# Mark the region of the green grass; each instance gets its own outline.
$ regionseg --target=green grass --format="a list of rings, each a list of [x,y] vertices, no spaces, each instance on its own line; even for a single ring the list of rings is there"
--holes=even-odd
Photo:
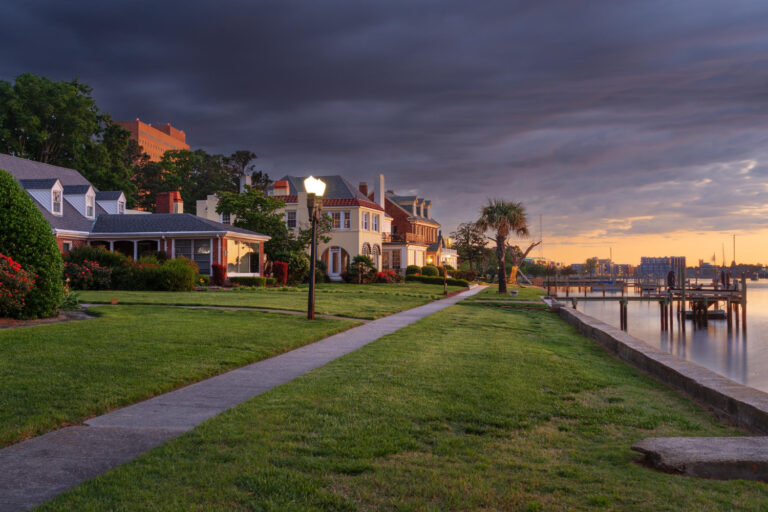
[[[319,285],[316,291],[316,313],[366,319],[374,319],[427,303],[442,297],[443,290],[442,286],[421,283],[375,284],[364,285],[334,283]],[[273,288],[195,292],[144,292],[122,291],[88,291],[78,292],[82,303],[109,303],[113,298],[124,304],[210,305],[240,307],[253,307],[302,311],[307,308],[307,290],[306,285],[294,288]],[[458,290],[462,287],[449,286],[449,291]]]
[[[320,319],[310,323],[301,316],[243,311],[191,310],[172,308],[131,306],[93,308],[102,316],[95,319],[0,331],[0,445],[6,445],[60,426],[78,422],[86,418],[270,356],[278,354],[355,325],[353,321]]]
[[[514,289],[518,289],[518,295],[514,297],[507,295],[500,295],[498,292],[498,283],[493,284],[489,284],[483,291],[466,300],[471,301],[503,300],[508,301],[528,301],[533,300],[540,301],[542,296],[546,295],[546,290],[538,287],[514,285],[508,285],[508,291]]]
[[[563,510],[767,510],[766,484],[752,482],[703,480],[655,472],[636,463],[640,456],[629,449],[631,443],[652,435],[741,435],[738,431],[721,424],[701,408],[612,357],[549,312],[508,310],[476,304],[454,306],[401,330],[294,381],[255,398],[207,422],[191,432],[65,494],[41,508],[47,511],[244,510]]]

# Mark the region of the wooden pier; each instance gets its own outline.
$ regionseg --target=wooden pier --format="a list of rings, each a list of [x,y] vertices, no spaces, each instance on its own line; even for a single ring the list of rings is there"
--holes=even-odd
[[[690,315],[694,322],[700,325],[707,325],[710,315],[710,309],[719,310],[722,303],[725,311],[725,318],[729,330],[740,325],[742,331],[746,331],[747,305],[747,276],[742,274],[740,283],[734,283],[734,287],[726,288],[720,286],[692,285],[686,282],[684,270],[680,269],[680,287],[666,288],[662,284],[644,280],[627,280],[608,283],[592,279],[549,280],[544,283],[550,297],[559,300],[571,301],[574,309],[580,301],[619,301],[619,322],[621,330],[627,331],[628,325],[628,301],[655,301],[659,303],[659,315],[661,331],[668,331],[674,324],[677,317],[679,328],[685,331],[686,317]],[[641,295],[630,296],[626,293],[632,288]],[[602,292],[602,296],[589,296],[588,291]],[[606,295],[607,291],[613,292],[620,291],[622,295]],[[562,289],[564,296],[557,293]],[[577,293],[571,294],[572,288]]]

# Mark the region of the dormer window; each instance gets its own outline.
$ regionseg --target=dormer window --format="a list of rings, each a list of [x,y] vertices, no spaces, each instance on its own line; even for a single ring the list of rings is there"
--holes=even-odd
[[[52,211],[54,214],[61,215],[62,213],[62,191],[58,190],[52,190]]]
[[[92,218],[94,217],[95,207],[95,197],[92,195],[86,195],[86,217]]]
[[[125,201],[119,201],[118,204],[118,214],[125,214]]]

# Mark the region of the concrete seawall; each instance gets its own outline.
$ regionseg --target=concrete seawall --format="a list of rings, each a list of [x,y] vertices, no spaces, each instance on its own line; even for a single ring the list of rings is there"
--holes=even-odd
[[[579,333],[596,341],[620,358],[652,376],[670,387],[683,393],[710,408],[717,414],[727,418],[737,425],[757,434],[768,434],[768,394],[737,383],[694,363],[683,360],[649,345],[627,333],[571,308],[559,307],[559,314],[564,320],[575,327]]]

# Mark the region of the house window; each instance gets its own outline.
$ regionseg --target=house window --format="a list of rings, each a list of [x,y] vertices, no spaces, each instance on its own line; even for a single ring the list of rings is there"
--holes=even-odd
[[[260,247],[258,242],[245,242],[227,239],[227,273],[231,275],[256,274],[260,273]]]
[[[52,210],[54,214],[62,214],[62,192],[58,190],[53,190],[52,194],[53,202],[52,206]]]
[[[379,232],[379,225],[380,215],[376,214],[375,214],[373,216],[373,231],[375,232]]]
[[[68,253],[71,251],[72,243],[70,242],[63,242],[62,247],[64,253]]]
[[[230,213],[221,213],[221,223],[224,224],[228,225],[232,222],[231,221]]]
[[[209,239],[175,239],[175,252],[174,257],[182,256],[194,262],[198,267],[200,273],[209,275],[211,270],[210,265],[210,261],[211,247]]]
[[[290,210],[291,211],[286,211],[286,222],[288,229],[295,229],[297,225],[296,215],[296,211]]]
[[[119,201],[118,204],[118,214],[124,214],[125,212],[125,202],[123,201]]]
[[[90,218],[94,217],[94,197],[92,196],[86,196],[86,216]]]
[[[333,224],[333,229],[350,229],[351,224],[350,213],[349,211],[335,211],[331,213]]]
[[[401,267],[401,254],[399,250],[392,252],[392,268],[394,269],[398,269],[398,271]]]
[[[362,218],[362,229],[367,231],[368,229],[369,231],[370,223],[370,215],[368,212],[364,212]]]

